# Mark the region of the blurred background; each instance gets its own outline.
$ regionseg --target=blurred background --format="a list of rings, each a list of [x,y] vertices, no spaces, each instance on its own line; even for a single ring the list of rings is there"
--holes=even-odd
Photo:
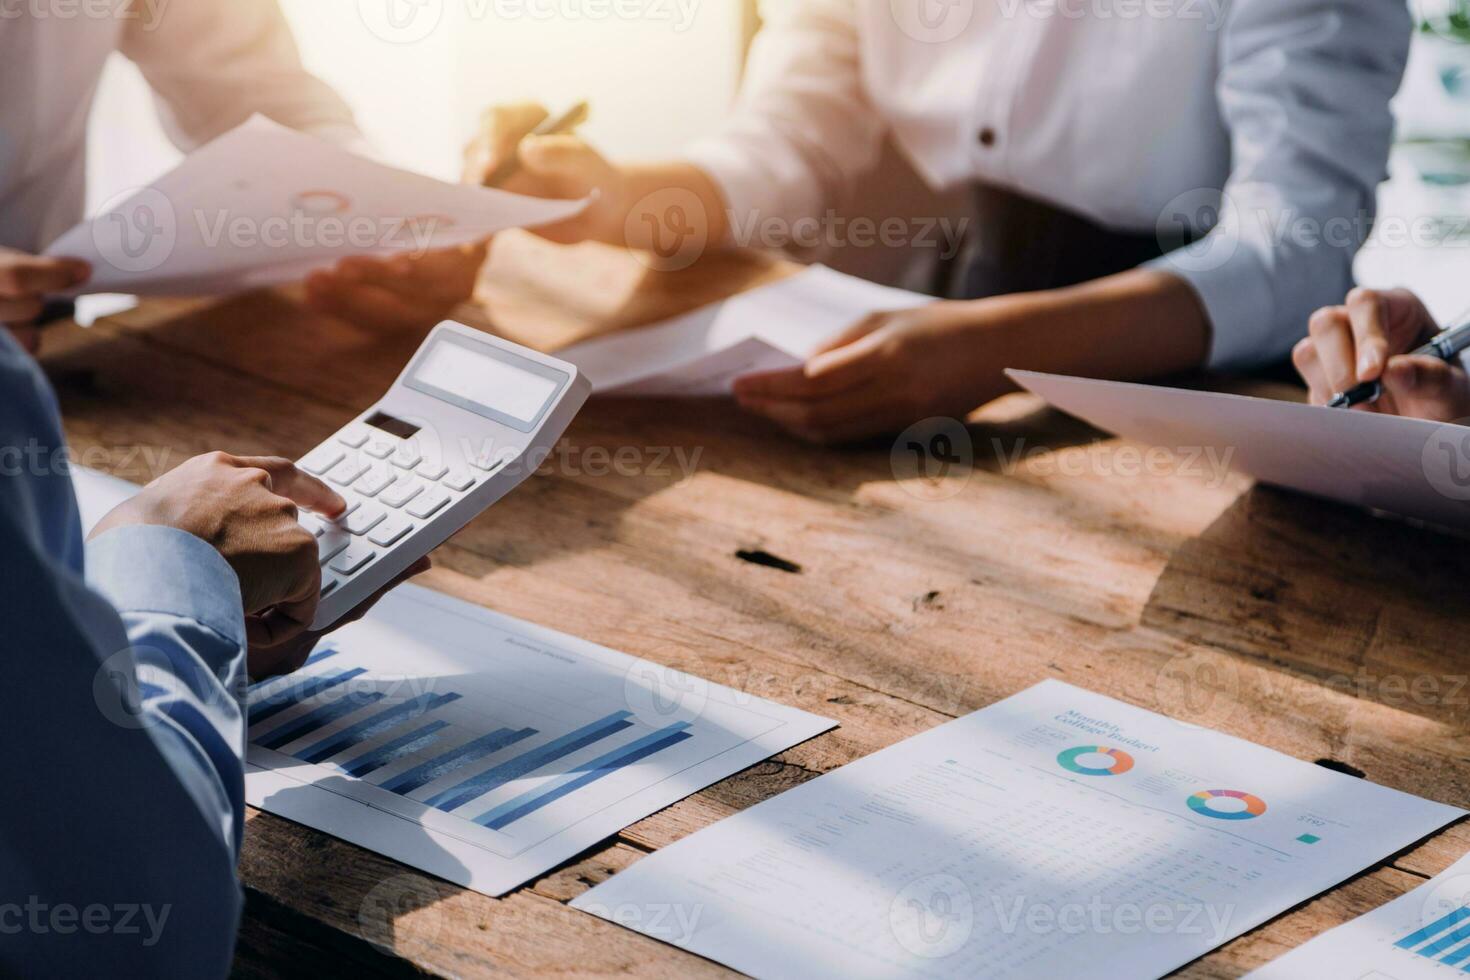
[[[758,0],[281,0],[307,66],[335,86],[350,102],[370,139],[390,163],[445,179],[457,179],[461,152],[483,107],[496,101],[538,100],[555,112],[585,98],[594,108],[584,134],[614,158],[664,157],[719,125],[737,91],[747,45],[758,26]],[[1412,0],[1418,28],[1406,82],[1396,105],[1401,140],[1392,165],[1395,179],[1383,193],[1384,214],[1441,217],[1440,244],[1470,246],[1462,217],[1470,214],[1470,0]],[[146,87],[133,66],[116,56],[103,83],[93,123],[88,196],[93,207],[117,193],[147,183],[179,159],[160,127]],[[1442,317],[1457,314],[1464,250],[1437,248],[1431,262],[1458,268],[1425,285],[1420,249],[1367,249],[1360,264],[1360,277],[1374,286],[1414,282]],[[876,218],[894,214],[959,215],[965,196],[934,197],[923,188],[898,154],[892,152],[846,210]],[[905,265],[910,256],[877,247],[806,256],[877,280],[901,284],[923,277]]]

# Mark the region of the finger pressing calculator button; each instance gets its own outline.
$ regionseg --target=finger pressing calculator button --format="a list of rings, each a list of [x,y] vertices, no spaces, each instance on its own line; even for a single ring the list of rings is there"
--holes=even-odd
[[[442,479],[444,485],[457,492],[463,492],[474,486],[476,479],[470,472],[462,470],[455,470],[447,473]]]
[[[330,567],[334,571],[344,575],[350,575],[355,573],[371,561],[375,556],[375,551],[363,545],[355,545],[349,547],[339,555]]]
[[[314,475],[320,476],[338,464],[346,457],[346,452],[339,447],[328,445],[314,450],[301,460],[299,464],[300,468]]]
[[[449,497],[444,491],[437,489],[430,489],[419,496],[408,508],[408,512],[411,516],[422,519],[427,519],[444,507],[449,501]]]
[[[448,467],[441,463],[434,461],[426,460],[418,466],[417,473],[427,479],[433,481],[438,481],[444,477],[448,472]]]
[[[403,478],[380,494],[379,501],[391,507],[400,508],[420,494],[424,490],[424,485],[418,481],[410,478]]]
[[[394,453],[392,459],[394,465],[403,469],[410,470],[419,465],[423,458],[419,449],[411,442],[404,442],[399,444]]]
[[[384,439],[374,439],[368,443],[364,449],[364,452],[376,459],[386,459],[393,454],[396,447],[395,442]]]
[[[355,491],[369,497],[375,496],[393,483],[397,476],[390,467],[380,464],[375,464],[358,481],[353,487]]]
[[[342,527],[354,535],[364,535],[384,519],[386,514],[381,508],[372,506],[358,508],[355,513],[342,522]]]
[[[319,562],[325,564],[348,548],[351,542],[351,535],[339,529],[332,529],[318,538]]]
[[[388,547],[394,544],[413,530],[413,524],[400,515],[393,514],[377,525],[368,536],[368,540],[379,546]]]
[[[326,474],[326,479],[341,486],[347,486],[351,484],[369,470],[369,464],[355,455],[341,461]]]
[[[368,434],[364,429],[357,427],[352,427],[339,434],[337,438],[339,443],[351,449],[358,449],[365,445],[369,438]]]

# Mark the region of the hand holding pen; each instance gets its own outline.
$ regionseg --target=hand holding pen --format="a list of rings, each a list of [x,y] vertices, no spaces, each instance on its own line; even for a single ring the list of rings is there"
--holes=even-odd
[[[1457,356],[1470,345],[1470,326],[1440,333],[1434,319],[1416,296],[1404,290],[1380,291],[1359,289],[1350,294],[1345,305],[1319,309],[1310,322],[1310,336],[1296,347],[1292,358],[1310,388],[1313,404],[1456,422],[1470,416],[1470,379]]]

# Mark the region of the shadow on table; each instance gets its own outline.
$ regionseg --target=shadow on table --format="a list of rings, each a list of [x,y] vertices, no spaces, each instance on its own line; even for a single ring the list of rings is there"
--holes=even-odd
[[[1463,724],[1470,720],[1470,658],[1467,654],[1466,578],[1470,578],[1470,540],[1283,490],[1259,486],[1239,498],[1205,532],[1178,547],[1159,578],[1145,608],[1141,624],[1187,641],[1208,645],[1346,693],[1443,723]]]

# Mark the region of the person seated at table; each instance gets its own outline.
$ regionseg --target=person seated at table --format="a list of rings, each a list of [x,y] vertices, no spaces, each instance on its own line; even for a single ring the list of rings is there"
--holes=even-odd
[[[886,134],[935,189],[972,187],[975,202],[966,257],[943,291],[956,300],[869,318],[828,341],[802,368],[746,376],[735,386],[739,404],[815,441],[846,440],[898,429],[927,416],[965,414],[1011,389],[1002,370],[1011,367],[1113,378],[1139,378],[1200,368],[1241,369],[1286,358],[1313,309],[1345,293],[1385,169],[1393,126],[1388,107],[1402,76],[1412,26],[1404,4],[1379,0],[1240,0],[1226,6],[1219,24],[1188,3],[1136,17],[1075,16],[1059,5],[952,4],[923,12],[917,0],[793,0],[767,4],[736,111],[721,132],[670,164],[615,165],[570,135],[520,142],[520,170],[505,187],[550,197],[601,191],[593,208],[544,234],[556,241],[593,239],[645,249],[775,243],[763,237],[772,227],[799,228],[841,208],[854,181],[876,164]],[[470,154],[468,179],[480,180],[545,113],[509,106],[488,114]]]
[[[242,901],[233,871],[243,832],[243,697],[247,675],[261,677],[300,667],[318,637],[308,630],[319,600],[320,574],[316,541],[297,521],[298,505],[331,515],[345,506],[334,490],[285,461],[212,454],[187,461],[105,516],[84,544],[54,395],[35,363],[5,329],[0,329],[0,534],[0,604],[9,677],[0,688],[0,738],[7,754],[0,854],[0,976],[226,976]],[[347,617],[361,617],[377,595]],[[427,569],[425,559],[403,577]]]
[[[1356,406],[1358,410],[1415,417],[1445,422],[1470,420],[1470,376],[1461,360],[1449,362],[1433,357],[1411,355],[1441,330],[1421,300],[1408,290],[1357,289],[1350,293],[1343,304],[1326,307],[1316,312],[1310,320],[1309,335],[1294,348],[1293,361],[1310,389],[1311,403],[1321,405],[1361,382],[1380,380],[1383,392],[1376,401]]]
[[[14,326],[22,343],[33,349],[40,338],[33,324],[42,311],[46,288],[59,291],[84,285],[92,272],[83,262],[37,255],[84,216],[87,124],[106,60],[116,50],[136,63],[167,110],[165,121],[171,137],[186,150],[220,135],[257,113],[364,153],[368,148],[346,104],[327,85],[305,71],[276,0],[194,0],[176,4],[105,3],[106,16],[47,16],[26,5],[0,18],[0,323]],[[486,252],[482,244],[384,260],[354,257],[308,278],[308,303],[317,311],[375,328],[408,328],[434,324],[470,295]]]

